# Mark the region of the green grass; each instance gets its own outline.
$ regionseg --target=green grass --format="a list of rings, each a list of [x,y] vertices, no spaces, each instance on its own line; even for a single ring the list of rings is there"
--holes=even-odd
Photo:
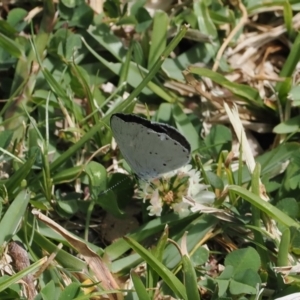
[[[58,2],[44,0],[1,4],[0,37],[0,229],[1,260],[0,299],[90,299],[94,297],[114,299],[157,299],[164,296],[187,300],[206,299],[277,299],[300,292],[299,274],[295,268],[299,263],[300,246],[299,223],[300,180],[298,63],[300,58],[298,24],[299,1],[249,1],[235,6],[216,1],[189,1],[152,11],[141,0],[121,6],[118,1],[107,0],[99,13],[82,0]],[[153,180],[149,188],[144,181],[137,182],[115,144],[109,124],[110,117],[116,112],[133,113],[176,127],[189,141],[192,151],[191,167],[163,180]],[[155,214],[155,205],[162,205],[162,212]],[[254,149],[254,161],[250,147]]]

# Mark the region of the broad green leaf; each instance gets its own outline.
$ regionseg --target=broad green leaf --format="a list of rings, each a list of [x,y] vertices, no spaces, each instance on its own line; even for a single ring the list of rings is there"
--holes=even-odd
[[[61,300],[72,300],[79,296],[84,294],[83,290],[81,289],[82,285],[80,283],[76,282],[72,282],[71,284],[67,285],[60,295],[58,299]]]
[[[257,292],[256,288],[246,284],[240,283],[234,280],[231,280],[230,283],[229,287],[230,293],[234,295],[245,294],[253,294],[253,295],[257,293]]]
[[[273,132],[277,134],[284,134],[293,133],[299,131],[300,125],[300,116],[296,116],[291,118],[281,123],[273,128]]]
[[[276,205],[277,208],[288,215],[292,218],[297,218],[299,214],[299,205],[297,201],[293,198],[283,198],[285,199],[281,199]]]
[[[211,152],[213,156],[217,159],[221,151],[226,150],[231,151],[232,134],[229,128],[222,125],[214,125],[210,130],[209,134],[205,137],[204,141],[207,146],[212,150],[208,151]]]
[[[41,294],[43,298],[41,299],[46,300],[56,300],[58,299],[57,290],[55,287],[55,283],[52,280],[48,282],[46,286],[44,286],[40,293]]]
[[[200,247],[192,254],[191,259],[193,261],[193,265],[195,266],[199,266],[205,264],[207,261],[209,257],[209,251],[204,247]]]
[[[4,49],[12,56],[16,57],[20,59],[24,59],[23,55],[24,55],[23,51],[24,51],[22,46],[13,40],[0,33],[0,47]]]
[[[7,210],[6,211],[0,222],[0,226],[2,229],[0,232],[0,245],[4,245],[4,242],[9,242],[11,239],[15,234],[23,218],[29,201],[30,195],[28,191],[24,190],[22,190],[11,203]]]
[[[9,144],[10,143],[13,136],[13,131],[11,130],[7,130],[0,132],[0,148],[4,148],[5,150]],[[1,152],[1,149],[0,150]]]
[[[153,28],[151,40],[150,49],[148,59],[148,69],[150,69],[159,58],[160,56],[163,52],[166,46],[167,38],[168,23],[169,21],[168,16],[165,12],[161,11],[156,11],[153,21]]]
[[[234,269],[234,274],[250,269],[257,272],[261,265],[260,258],[257,252],[254,248],[250,247],[248,247],[249,248],[235,250],[227,255],[225,259],[225,266],[231,265]]]
[[[137,11],[135,15],[136,18],[138,23],[135,27],[136,32],[141,33],[146,31],[152,23],[152,19],[148,11],[144,7],[140,7]]]
[[[174,105],[172,110],[172,114],[174,118],[177,127],[181,134],[185,136],[185,137],[188,141],[190,143],[192,152],[198,149],[199,149],[200,142],[200,138],[199,134],[194,127],[192,123],[191,123],[186,115],[182,110],[179,105]]]

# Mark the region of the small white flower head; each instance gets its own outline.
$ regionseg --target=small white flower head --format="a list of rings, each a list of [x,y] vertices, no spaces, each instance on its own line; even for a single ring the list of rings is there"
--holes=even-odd
[[[150,202],[150,204],[147,208],[150,216],[161,216],[164,207],[167,209],[163,211],[168,211],[168,208],[179,214],[187,213],[189,206],[193,206],[190,202],[183,201],[185,197],[193,198],[195,202],[205,204],[205,205],[214,203],[215,194],[208,190],[208,186],[200,183],[201,180],[199,171],[192,168],[192,165],[187,165],[175,172],[171,172],[164,175],[162,179],[156,179],[151,182],[151,184],[145,182],[140,185],[139,195],[143,200],[144,203]],[[193,211],[193,207],[189,209]]]
[[[161,216],[162,208],[162,203],[158,190],[156,189],[153,193],[151,198],[150,201],[151,205],[147,207],[147,210],[149,210],[149,215],[152,216]]]
[[[150,191],[150,186],[149,182],[143,181],[142,180],[139,184],[138,197],[143,199],[143,203],[145,203],[145,201],[151,199],[151,193],[153,192],[152,188]]]
[[[190,183],[188,190],[187,195],[188,196],[192,198],[196,201],[205,204],[213,204],[213,203],[215,199],[215,194],[212,192],[207,190],[207,185],[196,183]]]

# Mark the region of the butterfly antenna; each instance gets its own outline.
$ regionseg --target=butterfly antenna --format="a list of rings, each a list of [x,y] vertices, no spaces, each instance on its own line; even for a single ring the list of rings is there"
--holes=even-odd
[[[100,192],[98,196],[100,196],[107,193],[108,192],[116,187],[122,183],[129,178],[127,177],[124,178],[109,188],[101,192]]]

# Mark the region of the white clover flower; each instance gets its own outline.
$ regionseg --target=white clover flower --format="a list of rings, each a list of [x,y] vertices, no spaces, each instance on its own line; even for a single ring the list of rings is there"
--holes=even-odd
[[[145,203],[146,200],[151,198],[151,192],[149,188],[150,188],[150,186],[149,182],[148,182],[142,181],[144,182],[140,182],[139,187],[140,187],[138,191],[138,197],[142,198],[143,199],[143,203]]]
[[[159,193],[158,189],[156,189],[153,193],[150,201],[151,205],[147,207],[147,210],[149,210],[149,216],[161,216],[162,208],[162,202]]]
[[[176,169],[175,171],[171,171],[167,173],[163,174],[162,178],[163,177],[165,179],[171,178],[172,177],[176,175],[177,173]]]
[[[208,188],[208,186],[204,184],[196,183],[191,183],[191,181],[188,189],[187,196],[188,196],[194,199],[196,202],[204,204],[213,204],[215,198],[215,194],[212,192],[207,190]]]
[[[186,174],[188,175],[190,171],[191,169],[192,171],[192,165],[188,164],[180,168],[177,172],[177,173],[179,176],[182,175],[186,175]]]
[[[204,184],[200,183],[201,179],[200,172],[192,167],[192,165],[186,165],[177,171],[173,171],[166,174],[160,180],[155,178],[151,183],[145,182],[140,185],[139,195],[143,200],[143,202],[150,201],[150,204],[147,208],[149,216],[160,216],[164,207],[168,207],[178,214],[186,214],[189,210],[193,212],[199,210],[199,203],[202,208],[214,203],[215,198],[215,194],[208,190],[209,186]],[[191,201],[186,201],[186,198],[193,200]]]
[[[192,198],[196,201],[203,204],[210,204],[214,203],[215,195],[212,191],[208,191],[208,185],[203,184],[199,183],[201,181],[200,172],[192,167],[192,165],[187,165],[180,169],[180,173],[181,172],[189,176],[189,183],[188,190],[186,196],[188,196]]]

